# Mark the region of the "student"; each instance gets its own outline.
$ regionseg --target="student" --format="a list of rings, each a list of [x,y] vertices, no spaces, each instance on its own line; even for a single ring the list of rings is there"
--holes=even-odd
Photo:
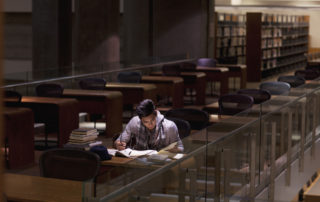
[[[165,118],[160,112],[156,110],[153,102],[149,99],[145,99],[138,105],[136,110],[137,116],[133,117],[126,126],[124,130],[116,140],[114,144],[118,150],[122,150],[128,147],[133,149],[140,150],[145,150],[149,149],[156,150],[160,150],[165,147],[172,143],[177,142],[176,147],[171,150],[173,152],[183,152],[183,145],[179,137],[177,126],[176,127],[175,123]]]

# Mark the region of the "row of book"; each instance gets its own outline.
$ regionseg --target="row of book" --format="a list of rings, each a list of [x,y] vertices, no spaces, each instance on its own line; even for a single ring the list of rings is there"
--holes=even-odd
[[[86,128],[80,128],[73,130],[72,133],[71,132],[68,143],[65,146],[65,147],[76,148],[87,150],[91,150],[89,149],[94,146],[101,145],[102,143],[102,141],[97,141],[97,136],[98,138],[99,132],[96,130],[98,129]]]

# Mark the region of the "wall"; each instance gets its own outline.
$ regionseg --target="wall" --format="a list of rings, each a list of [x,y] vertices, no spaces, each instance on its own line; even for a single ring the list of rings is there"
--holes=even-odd
[[[187,54],[191,57],[202,57],[206,56],[207,50],[207,16],[206,1],[202,0],[197,1],[191,0],[158,0],[155,1],[154,20],[154,54],[158,56],[179,55]]]

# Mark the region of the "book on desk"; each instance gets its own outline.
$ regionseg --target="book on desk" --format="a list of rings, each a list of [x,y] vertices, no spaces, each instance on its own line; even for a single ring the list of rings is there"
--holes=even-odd
[[[141,161],[142,161],[146,163],[149,162],[149,163],[162,164],[166,162],[170,161],[173,159],[178,159],[183,157],[184,155],[181,153],[174,153],[170,152],[170,149],[174,147],[176,144],[175,142],[159,151],[153,150],[136,150],[129,148],[127,148],[123,150],[119,150],[111,148],[108,148],[108,153],[113,156],[138,159],[136,160]]]
[[[102,141],[98,141],[96,140],[99,134],[100,133],[96,130],[98,129],[82,128],[77,128],[79,129],[75,129],[71,132],[68,143],[64,145],[64,147],[82,149],[87,150],[91,150],[89,149],[94,146],[102,145]]]

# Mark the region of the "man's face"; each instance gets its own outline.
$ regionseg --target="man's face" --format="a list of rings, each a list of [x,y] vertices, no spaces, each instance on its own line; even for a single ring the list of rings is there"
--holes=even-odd
[[[144,117],[141,118],[141,120],[143,125],[150,130],[154,129],[156,125],[156,115],[153,113],[148,116]]]

